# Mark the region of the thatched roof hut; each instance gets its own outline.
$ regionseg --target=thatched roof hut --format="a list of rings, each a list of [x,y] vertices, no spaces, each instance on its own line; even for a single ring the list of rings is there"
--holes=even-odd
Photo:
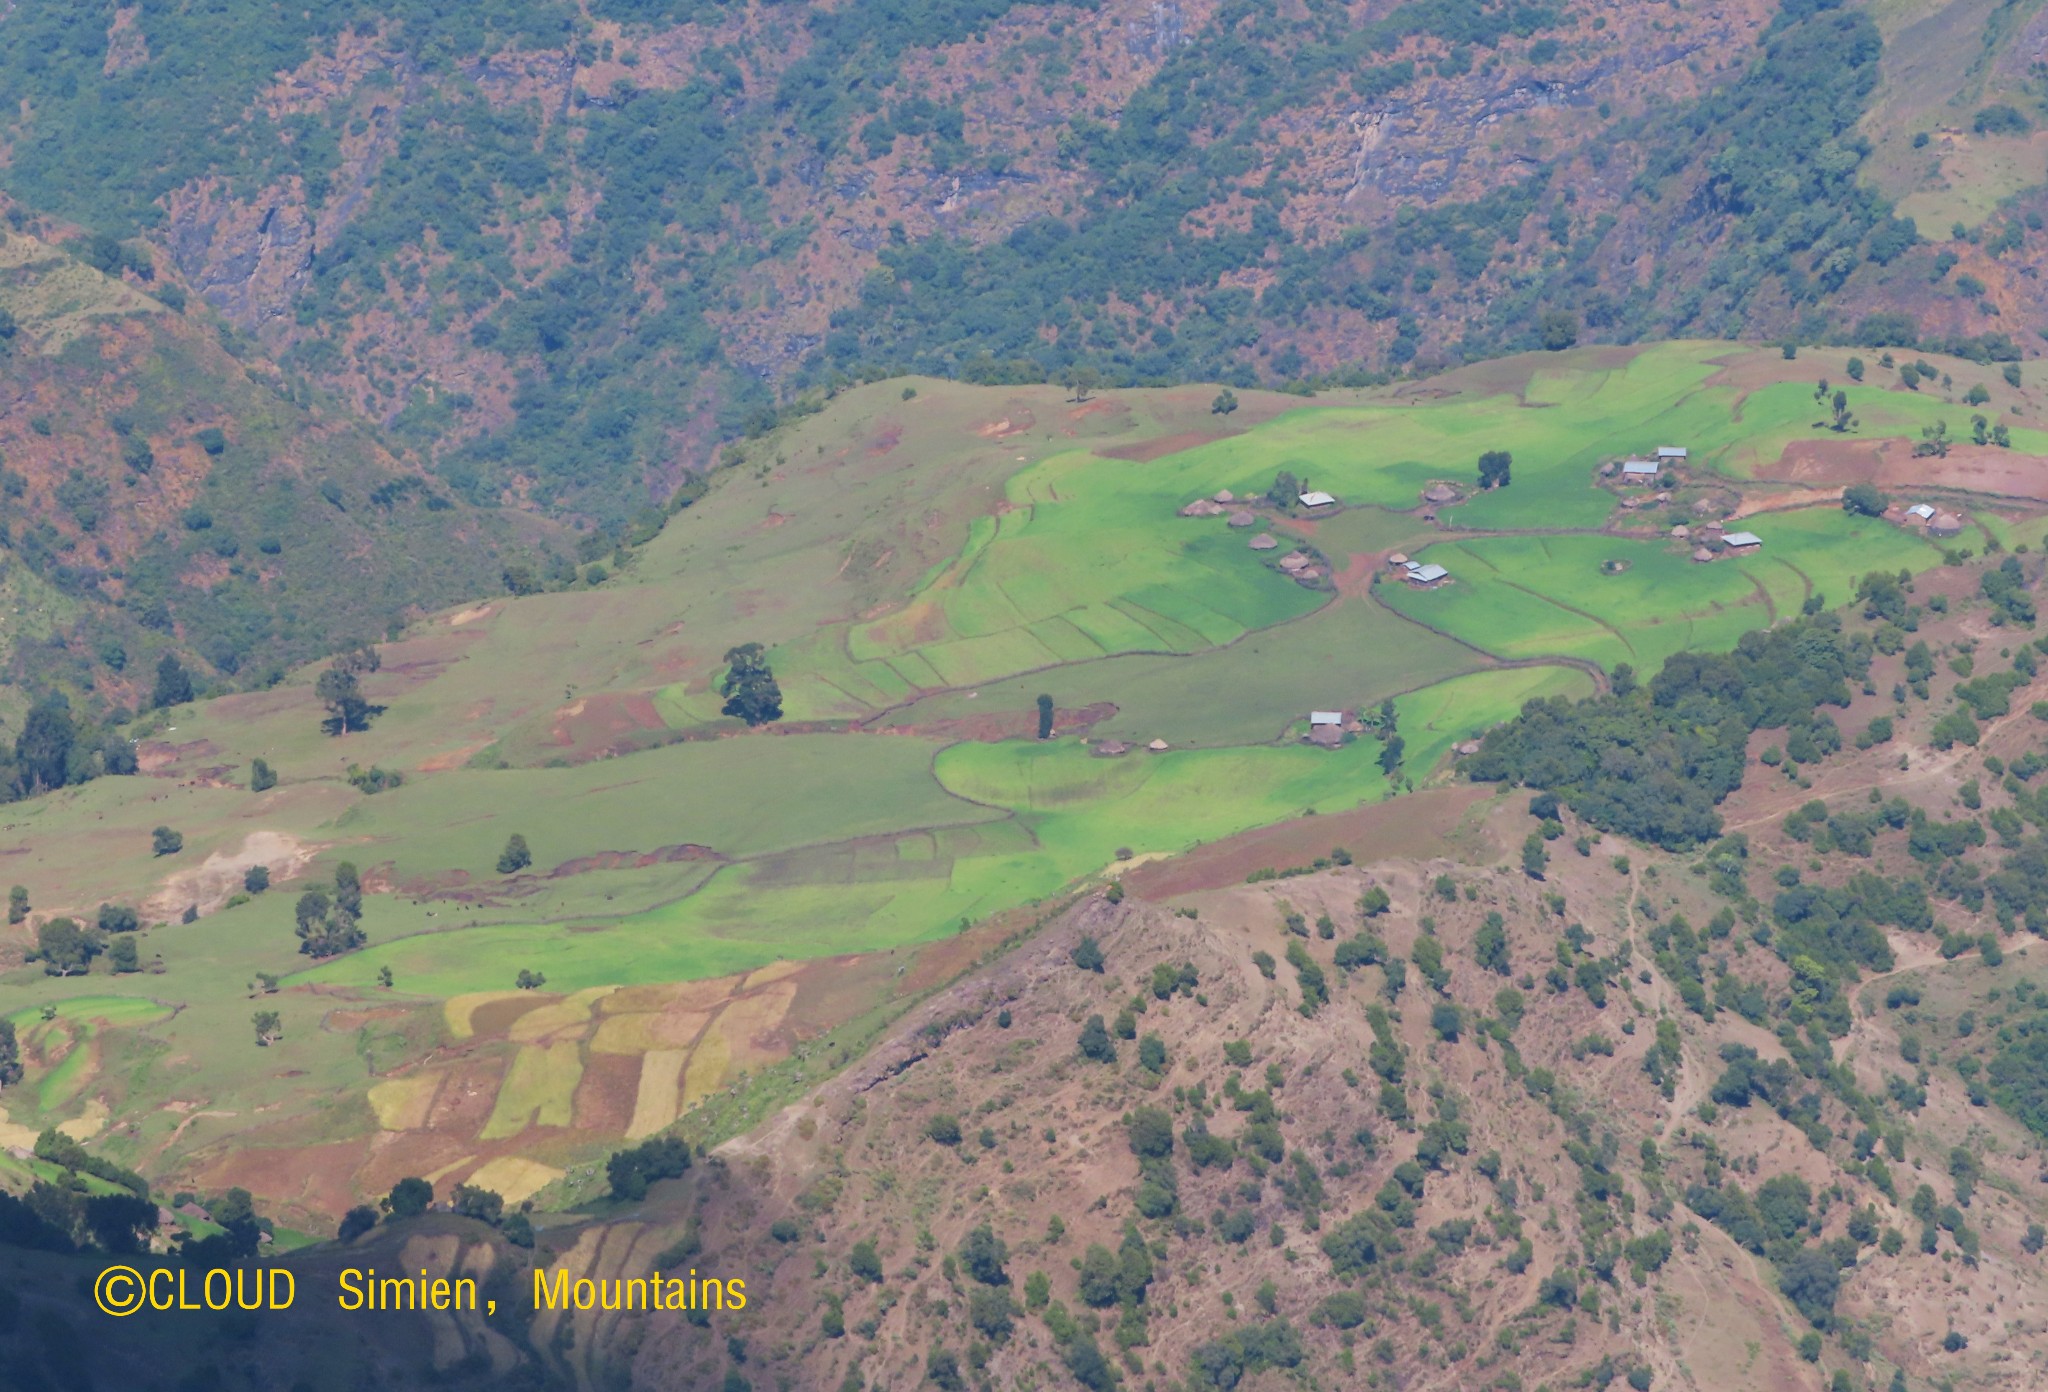
[[[1461,496],[1457,490],[1447,483],[1438,482],[1423,491],[1421,496],[1424,502],[1440,505],[1455,502]]]
[[[1699,547],[1692,552],[1691,559],[1698,563],[1708,563],[1715,559],[1714,553],[1706,547]]]
[[[1391,566],[1396,567],[1403,567],[1409,562],[1409,557],[1404,553],[1397,552],[1389,555],[1386,562]]]
[[[1277,540],[1269,534],[1262,533],[1252,539],[1248,544],[1250,549],[1257,551],[1269,551],[1277,548],[1279,544]]]
[[[1247,527],[1255,524],[1257,519],[1254,513],[1247,509],[1241,509],[1230,514],[1227,524],[1232,527]]]
[[[1303,569],[1312,563],[1312,558],[1301,551],[1297,550],[1280,559],[1277,563],[1282,570],[1292,571]]]
[[[1165,752],[1169,747],[1167,742],[1162,739],[1156,738],[1147,745],[1148,750],[1152,752]]]
[[[1231,490],[1225,489],[1219,491],[1212,497],[1215,502],[1221,504],[1228,504],[1236,501],[1235,496]]]
[[[1690,535],[1690,529],[1686,526],[1682,524],[1674,526],[1671,530],[1670,535],[1675,539],[1687,539]]]
[[[1221,515],[1227,510],[1218,503],[1205,499],[1199,499],[1184,506],[1178,513],[1183,517],[1197,517]]]
[[[1964,525],[1962,519],[1955,514],[1943,512],[1937,514],[1927,528],[1928,535],[1940,538],[1954,537],[1961,533]]]
[[[1129,753],[1131,747],[1128,743],[1112,740],[1105,740],[1091,746],[1091,754],[1096,757],[1120,757]]]

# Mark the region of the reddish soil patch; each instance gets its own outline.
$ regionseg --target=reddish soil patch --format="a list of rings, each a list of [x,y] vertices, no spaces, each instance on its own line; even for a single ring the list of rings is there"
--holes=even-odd
[[[182,744],[159,741],[145,741],[139,744],[137,750],[138,770],[144,774],[163,774],[188,757],[201,758],[217,755],[220,751],[210,740],[201,739]]]
[[[1913,456],[1911,443],[1901,439],[1873,440],[1798,440],[1788,444],[1771,474],[1772,480],[1820,485],[1871,482],[1883,487],[1953,489],[2048,502],[2048,459],[1990,446],[1953,445],[1947,458]]]
[[[636,693],[598,693],[575,701],[557,713],[551,729],[552,742],[558,746],[575,748],[580,753],[598,754],[622,737],[665,728],[665,724],[648,696]]]
[[[901,424],[892,422],[883,425],[869,442],[868,449],[872,456],[884,456],[890,453],[900,444],[904,430]]]
[[[986,438],[1001,439],[1027,431],[1036,425],[1035,415],[1030,409],[1019,408],[1013,410],[1003,418],[985,423],[974,428],[976,434]]]
[[[1028,710],[994,711],[984,716],[948,718],[861,728],[870,733],[943,737],[956,740],[992,742],[1035,737],[1037,732],[1037,712]],[[1079,709],[1056,709],[1054,715],[1054,734],[1084,734],[1096,724],[1116,714],[1118,707],[1108,702],[1098,702]]]
[[[263,1148],[238,1148],[207,1162],[196,1174],[196,1188],[214,1193],[238,1185],[257,1197],[264,1208],[288,1207],[322,1215],[340,1214],[356,1202],[356,1174],[369,1158],[371,1139],[365,1138],[311,1146]]]
[[[1099,399],[1093,402],[1079,406],[1068,412],[1069,420],[1078,421],[1092,415],[1124,410],[1121,403],[1106,399]]]
[[[711,861],[722,862],[727,858],[709,847],[686,843],[661,847],[649,852],[602,852],[562,862],[547,873],[548,878],[558,878],[598,870],[645,868],[652,865],[685,861]]]
[[[1096,450],[1100,456],[1139,462],[1148,462],[1194,447],[1232,436],[1240,432],[1221,430],[1190,430],[1127,445]]]
[[[1154,862],[1134,868],[1122,880],[1127,892],[1152,901],[1240,884],[1255,870],[1300,867],[1340,846],[1348,849],[1360,866],[1399,856],[1433,857],[1447,854],[1446,838],[1470,809],[1491,797],[1494,789],[1476,784],[1430,790],[1342,813],[1301,818],[1227,838],[1169,861]]]
[[[1339,594],[1350,597],[1363,597],[1369,594],[1375,576],[1384,565],[1387,553],[1353,554],[1342,569],[1333,576],[1333,582]]]
[[[641,1059],[639,1055],[593,1054],[588,1057],[574,1095],[573,1112],[575,1127],[580,1131],[623,1135],[632,1119],[638,1088]]]
[[[421,761],[416,767],[419,772],[435,772],[448,771],[460,768],[473,756],[489,746],[491,741],[486,739],[474,742],[453,750],[429,757]]]

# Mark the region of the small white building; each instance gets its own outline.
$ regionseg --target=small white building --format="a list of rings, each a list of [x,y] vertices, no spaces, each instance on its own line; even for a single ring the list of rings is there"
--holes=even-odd
[[[1343,720],[1342,712],[1334,711],[1311,711],[1309,715],[1309,722],[1311,727],[1334,726],[1341,727]]]
[[[1742,551],[1753,550],[1761,547],[1762,539],[1753,533],[1744,531],[1725,534],[1722,540],[1725,547],[1731,550]]]
[[[1302,505],[1311,508],[1317,508],[1335,504],[1337,500],[1333,495],[1322,491],[1310,491],[1299,495],[1299,500]]]
[[[1410,582],[1419,585],[1432,584],[1447,577],[1448,571],[1442,566],[1434,563],[1424,564],[1411,562],[1407,568],[1408,573],[1407,577]]]
[[[1931,521],[1936,514],[1935,508],[1922,502],[1906,509],[1906,515],[1923,522]]]
[[[1621,474],[1624,482],[1653,482],[1660,474],[1660,466],[1655,462],[1637,459],[1632,459],[1624,462],[1621,467]]]
[[[1688,451],[1686,447],[1660,446],[1654,451],[1656,459],[1660,462],[1666,462],[1674,464],[1684,463],[1688,457]]]

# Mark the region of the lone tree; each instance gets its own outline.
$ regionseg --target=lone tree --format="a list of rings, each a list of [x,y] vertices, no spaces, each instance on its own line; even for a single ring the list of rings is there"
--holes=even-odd
[[[515,987],[519,990],[537,990],[546,984],[546,978],[544,973],[538,973],[522,968],[517,974],[515,981]]]
[[[1072,394],[1071,399],[1078,402],[1086,401],[1089,393],[1099,384],[1100,375],[1094,367],[1083,364],[1077,364],[1067,367],[1062,376],[1062,381]]]
[[[384,707],[371,704],[361,693],[360,675],[379,671],[381,660],[374,647],[364,644],[335,658],[321,674],[315,685],[315,695],[328,710],[328,716],[322,723],[322,731],[332,736],[339,736],[365,729]]]
[[[182,850],[184,842],[182,834],[167,826],[157,826],[152,833],[152,842],[153,854],[159,857],[178,853]]]
[[[380,1205],[392,1219],[403,1219],[416,1217],[424,1213],[433,1202],[433,1187],[427,1180],[416,1177],[406,1177],[397,1182]]]
[[[19,1083],[24,1075],[20,1062],[15,1027],[10,1020],[0,1019],[0,1088]]]
[[[151,701],[152,708],[161,708],[191,702],[194,698],[194,690],[189,674],[174,654],[167,653],[159,660]]]
[[[11,887],[9,892],[8,919],[9,925],[15,925],[25,921],[30,911],[29,893],[25,886],[17,884]]]
[[[1871,483],[1860,482],[1846,487],[1842,499],[1843,510],[1848,513],[1874,517],[1881,516],[1889,505],[1889,498]]]
[[[1549,351],[1562,351],[1575,345],[1580,329],[1578,318],[1569,312],[1560,309],[1543,312],[1538,321],[1538,337],[1543,349]]]
[[[1211,410],[1213,414],[1226,415],[1233,413],[1238,409],[1239,402],[1233,391],[1228,388],[1223,388],[1212,401]]]
[[[1847,392],[1839,389],[1834,392],[1831,402],[1831,416],[1830,429],[1837,433],[1844,433],[1857,427],[1858,420],[1849,409]]]
[[[497,871],[501,874],[512,874],[531,865],[532,859],[527,843],[523,834],[512,834],[497,861]]]
[[[101,940],[97,934],[86,931],[74,920],[68,917],[57,917],[38,926],[36,956],[43,962],[45,974],[63,977],[87,971],[91,958],[100,952]]]
[[[277,780],[276,772],[262,757],[252,759],[250,783],[251,790],[255,792],[265,792],[276,786]]]
[[[281,1039],[283,1031],[280,1014],[275,1011],[259,1011],[253,1015],[252,1022],[259,1047],[266,1047]]]
[[[728,669],[720,684],[720,692],[726,699],[722,709],[723,714],[743,719],[750,726],[758,726],[782,718],[782,695],[766,660],[764,646],[758,643],[747,643],[729,650],[724,656]]]
[[[1054,726],[1055,710],[1054,698],[1048,694],[1040,694],[1036,699],[1038,717],[1037,738],[1041,740],[1047,740],[1051,738]]]
[[[1510,452],[1501,450],[1491,450],[1480,454],[1478,461],[1478,481],[1480,488],[1488,490],[1508,486],[1511,481],[1510,472],[1512,460]]]
[[[259,864],[250,867],[245,871],[243,886],[245,891],[252,894],[259,894],[267,891],[270,886],[270,871],[266,865]]]

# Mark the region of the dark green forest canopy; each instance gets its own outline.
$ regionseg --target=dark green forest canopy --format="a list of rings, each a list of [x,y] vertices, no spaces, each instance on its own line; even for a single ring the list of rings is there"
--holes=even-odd
[[[1874,652],[1868,636],[1844,634],[1839,617],[1824,613],[1770,630],[1747,633],[1729,654],[1680,653],[1644,689],[1619,680],[1616,692],[1575,701],[1561,698],[1530,702],[1515,719],[1489,732],[1465,770],[1473,780],[1513,782],[1554,792],[1589,824],[1673,850],[1689,849],[1720,834],[1719,803],[1742,783],[1748,737],[1753,731],[1810,724],[1822,706],[1847,707],[1851,682],[1862,683]]]

